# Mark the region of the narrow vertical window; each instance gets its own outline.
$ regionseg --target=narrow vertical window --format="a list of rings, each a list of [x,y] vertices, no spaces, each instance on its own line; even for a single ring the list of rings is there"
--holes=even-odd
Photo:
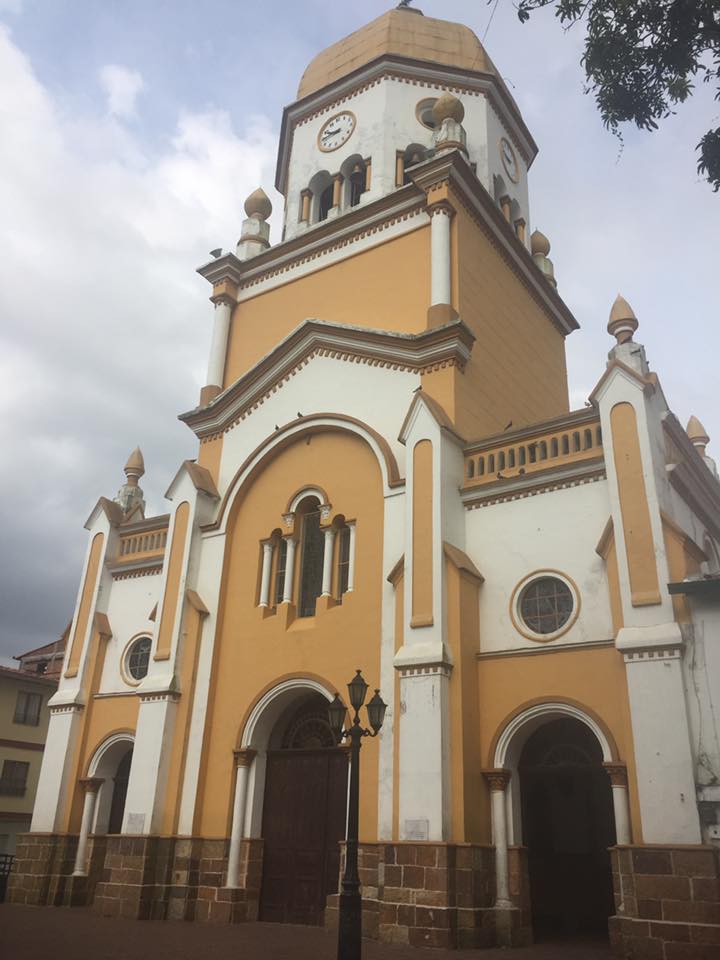
[[[279,545],[275,578],[275,588],[274,592],[275,604],[278,605],[282,602],[284,594],[287,560],[287,540],[281,539]]]
[[[345,526],[339,530],[338,539],[338,598],[341,599],[343,595],[347,592],[349,583],[350,557],[350,531],[349,527]]]
[[[366,170],[360,164],[356,164],[350,176],[350,206],[353,207],[359,204],[362,195],[365,191],[366,187]]]
[[[302,562],[301,567],[299,617],[315,616],[316,601],[322,590],[324,544],[325,538],[320,526],[320,512],[316,501],[304,512],[302,527]]]
[[[333,206],[334,185],[332,183],[322,191],[319,199],[318,216],[318,221],[325,221],[330,210]]]

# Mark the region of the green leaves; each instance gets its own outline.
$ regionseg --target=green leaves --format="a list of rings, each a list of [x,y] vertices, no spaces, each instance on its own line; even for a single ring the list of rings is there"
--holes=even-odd
[[[656,130],[659,122],[672,114],[674,105],[683,103],[693,93],[695,76],[701,74],[703,81],[717,84],[720,99],[720,0],[519,0],[517,10],[520,22],[527,22],[534,10],[555,6],[555,16],[568,28],[583,21],[586,25],[585,48],[581,62],[587,78],[586,93],[592,91],[605,126],[619,137],[620,124],[631,121],[644,130]],[[718,192],[720,188],[720,130],[710,130],[696,147],[700,152],[698,170]]]

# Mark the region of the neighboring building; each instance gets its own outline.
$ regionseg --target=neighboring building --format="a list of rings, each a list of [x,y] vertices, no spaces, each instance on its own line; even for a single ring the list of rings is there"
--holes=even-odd
[[[48,726],[49,716],[48,701],[57,688],[57,679],[19,669],[0,667],[0,854],[14,854],[17,835],[29,830]]]
[[[547,238],[530,232],[527,172],[537,149],[510,93],[477,38],[465,27],[397,8],[313,59],[282,122],[276,185],[286,198],[282,243],[269,245],[270,201],[260,189],[249,197],[237,253],[222,253],[199,270],[212,285],[215,318],[208,376],[197,407],[180,417],[199,437],[198,462],[185,461],[168,488],[169,513],[145,518],[140,451],[132,453],[116,500],[100,499],[87,521],[89,541],[30,832],[24,840],[9,895],[18,903],[91,903],[104,915],[221,920],[334,921],[346,791],[346,755],[334,746],[326,706],[359,667],[389,704],[381,735],[363,745],[360,824],[366,933],[382,940],[453,946],[525,943],[535,930],[606,929],[609,915],[617,950],[665,957],[664,941],[719,943],[718,858],[720,783],[720,484],[699,422],[680,427],[635,335],[639,323],[622,297],[611,307],[609,360],[598,357],[598,382],[583,409],[569,410],[564,339],[579,326],[557,292]]]
[[[25,672],[53,678],[59,678],[62,672],[62,667],[66,645],[71,625],[69,623],[62,636],[52,643],[43,646],[14,657],[19,663],[19,670]]]

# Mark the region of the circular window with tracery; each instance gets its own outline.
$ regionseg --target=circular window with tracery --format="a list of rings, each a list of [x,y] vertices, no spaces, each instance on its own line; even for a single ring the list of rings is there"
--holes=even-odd
[[[152,642],[150,637],[144,636],[136,639],[131,642],[126,650],[123,660],[123,665],[127,680],[132,683],[136,683],[142,680],[148,673],[150,654]]]
[[[528,576],[515,589],[511,603],[511,614],[515,626],[524,636],[537,641],[550,641],[567,632],[576,620],[579,610],[579,598],[574,582],[553,570]]]

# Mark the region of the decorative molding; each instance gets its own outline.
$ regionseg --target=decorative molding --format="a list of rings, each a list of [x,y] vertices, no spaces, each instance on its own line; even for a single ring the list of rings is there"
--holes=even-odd
[[[466,366],[475,338],[467,326],[460,320],[416,334],[396,333],[317,320],[307,320],[302,323],[267,355],[208,405],[180,415],[179,419],[186,423],[202,440],[214,437],[233,427],[261,404],[315,356],[325,356],[343,360],[420,373],[450,365]]]
[[[623,654],[624,663],[629,663],[642,661],[663,660],[679,660],[682,656],[682,649],[678,646],[674,647],[626,651]]]
[[[627,790],[628,784],[628,777],[626,764],[622,762],[609,762],[605,761],[603,766],[608,774],[612,786],[623,787]]]
[[[97,793],[105,781],[104,778],[94,777],[79,778],[78,783],[86,794]]]
[[[452,665],[446,662],[439,662],[441,663],[409,665],[397,666],[395,668],[398,672],[401,678],[407,678],[416,676],[431,675],[437,675],[449,677],[452,671]]]
[[[551,434],[577,429],[592,424],[598,425],[598,412],[596,407],[588,407],[512,430],[504,431],[473,441],[469,441],[464,450],[465,456],[472,456],[503,445],[509,446],[531,441],[536,438],[543,438]]]
[[[549,647],[525,647],[475,653],[475,659],[479,661],[532,656],[542,656],[552,654],[587,650],[591,649],[616,647],[613,639],[595,641],[584,641],[569,643],[554,643]]]
[[[69,704],[59,704],[55,706],[50,705],[49,708],[51,714],[58,715],[74,713],[80,713],[84,708],[86,704],[74,703]]]
[[[164,556],[147,558],[122,564],[108,565],[108,571],[114,580],[120,580],[140,577],[160,574],[163,568]]]
[[[508,501],[516,500],[595,482],[607,479],[603,460],[584,461],[581,465],[573,464],[565,468],[552,469],[523,476],[521,480],[513,482],[504,481],[504,489],[498,489],[503,480],[479,490],[469,490],[460,495],[465,509],[475,509],[494,505]]]
[[[491,791],[497,791],[504,792],[511,779],[512,774],[510,770],[501,768],[495,768],[491,769],[485,769],[481,771],[483,776],[487,782]]]
[[[146,692],[138,691],[137,695],[143,703],[148,702],[178,701],[181,696],[180,692],[175,690],[169,691],[150,691]]]
[[[236,767],[250,767],[257,753],[256,750],[249,748],[234,749],[233,751]]]

